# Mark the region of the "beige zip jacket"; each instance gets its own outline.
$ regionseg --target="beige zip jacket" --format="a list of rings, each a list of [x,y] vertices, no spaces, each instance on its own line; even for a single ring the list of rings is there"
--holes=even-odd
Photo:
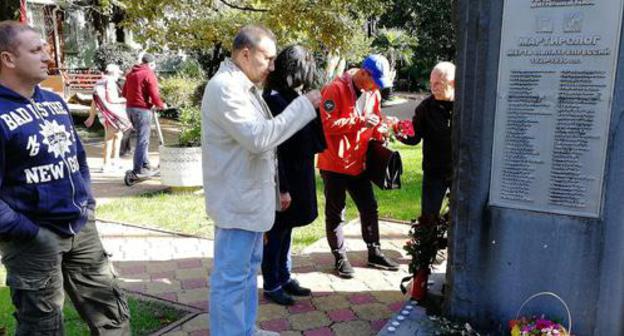
[[[261,95],[260,91],[234,63],[228,59],[222,63],[217,73],[207,84],[202,103],[202,130],[203,172],[206,212],[219,228],[238,229],[256,232],[267,232],[273,224],[278,201],[276,148],[317,116],[315,109],[308,99],[304,96],[297,98],[278,116],[273,118]]]

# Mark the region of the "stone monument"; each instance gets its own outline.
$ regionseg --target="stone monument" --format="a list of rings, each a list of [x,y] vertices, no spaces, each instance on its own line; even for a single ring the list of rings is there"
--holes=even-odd
[[[525,299],[535,293],[545,291],[557,293],[571,308],[574,333],[578,335],[624,335],[624,205],[624,131],[621,127],[624,105],[624,79],[619,67],[624,63],[621,39],[624,0],[457,0],[458,58],[456,109],[454,120],[455,201],[450,241],[445,310],[450,316],[467,319],[486,330],[503,333]],[[566,314],[558,302],[544,298],[531,304],[525,313],[541,313],[563,318]]]

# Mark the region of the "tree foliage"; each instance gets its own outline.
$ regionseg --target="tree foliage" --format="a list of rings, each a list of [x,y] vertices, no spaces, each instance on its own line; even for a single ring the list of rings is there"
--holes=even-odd
[[[380,17],[379,26],[402,28],[418,39],[418,44],[414,49],[413,65],[409,70],[407,75],[418,82],[420,88],[424,88],[425,83],[428,79],[430,71],[438,61],[454,61],[456,53],[455,38],[454,9],[458,0],[394,0],[390,10]]]
[[[397,66],[407,65],[411,65],[414,57],[414,50],[418,44],[417,38],[409,33],[405,30],[396,28],[382,28],[376,35],[373,42],[373,45],[376,52],[384,55],[388,58],[391,68],[397,68]]]
[[[0,21],[5,20],[17,20],[19,17],[19,0],[0,0]]]
[[[94,63],[100,71],[104,71],[108,64],[117,64],[124,71],[130,69],[136,62],[136,52],[129,46],[125,44],[116,43],[114,44],[104,44],[97,49],[94,56]]]
[[[194,50],[209,49],[217,45],[229,50],[233,37],[239,28],[245,24],[256,23],[265,25],[277,35],[279,44],[283,46],[295,42],[302,43],[313,50],[321,52],[338,51],[349,59],[357,59],[367,52],[371,41],[366,38],[365,24],[367,19],[380,15],[384,9],[384,0],[315,0],[251,0],[247,1],[219,0],[120,0],[125,10],[125,25],[135,32],[136,39],[151,49],[179,49]]]
[[[106,35],[106,31],[110,23],[118,24],[123,19],[124,13],[122,7],[122,3],[118,0],[57,0],[58,5],[65,10],[80,10],[84,13],[86,20],[93,29],[97,32],[96,36],[100,44],[104,43],[104,36]]]

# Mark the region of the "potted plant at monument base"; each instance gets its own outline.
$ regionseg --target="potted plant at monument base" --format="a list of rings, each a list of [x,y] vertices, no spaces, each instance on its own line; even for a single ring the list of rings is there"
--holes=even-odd
[[[182,126],[182,130],[178,139],[178,144],[174,145],[164,145],[159,147],[160,159],[160,166],[161,184],[175,188],[188,188],[201,187],[203,183],[202,172],[201,128],[201,114],[200,109],[196,106],[187,106],[180,109],[180,121]]]
[[[410,241],[409,239],[403,249],[413,258],[409,266],[409,271],[412,275],[411,298],[415,300],[422,300],[426,297],[428,277],[431,271],[431,267],[435,260],[439,250],[446,248],[446,239],[443,237],[447,229],[447,225],[446,221],[442,220],[437,216],[422,215],[417,221],[412,221],[412,226],[409,232]]]

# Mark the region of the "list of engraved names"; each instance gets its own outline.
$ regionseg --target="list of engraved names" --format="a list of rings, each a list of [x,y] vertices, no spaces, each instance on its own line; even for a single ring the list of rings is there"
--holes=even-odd
[[[490,200],[491,205],[598,218],[600,213],[606,149],[611,111],[611,101],[616,64],[623,0],[618,0],[608,4],[595,0],[506,0],[504,10],[495,125]]]

